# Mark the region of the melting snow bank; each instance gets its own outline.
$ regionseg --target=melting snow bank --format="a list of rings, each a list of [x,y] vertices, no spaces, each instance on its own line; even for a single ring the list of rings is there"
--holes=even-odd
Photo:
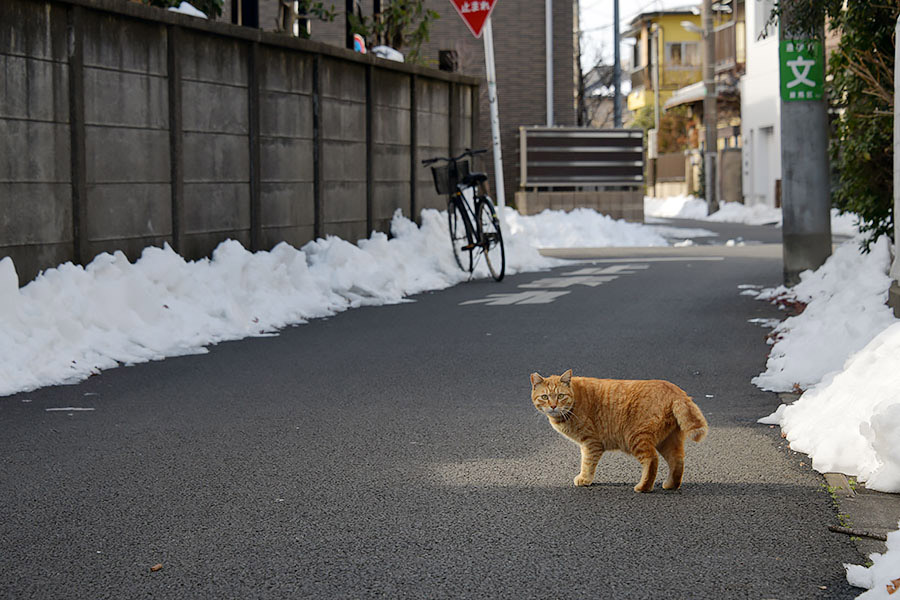
[[[662,198],[644,197],[644,216],[662,218],[676,218],[755,225],[776,225],[780,227],[782,223],[782,212],[780,208],[772,208],[761,204],[749,205],[736,202],[724,202],[720,204],[720,209],[711,215],[707,215],[708,208],[705,201],[689,195],[682,195]],[[858,232],[858,217],[852,213],[840,214],[837,209],[831,209],[831,229],[833,234],[849,236],[855,236]]]
[[[842,371],[830,375],[818,385],[810,389],[791,405],[781,405],[777,411],[759,422],[781,425],[792,449],[812,456],[812,467],[822,473],[837,472],[855,476],[870,489],[886,492],[900,493],[900,360],[900,323],[895,323],[875,337],[872,341],[848,360]]]
[[[900,493],[900,414],[900,324],[885,304],[890,280],[887,275],[890,257],[887,238],[883,238],[874,245],[869,255],[860,254],[856,241],[846,242],[818,271],[802,273],[800,284],[789,290],[783,287],[765,290],[758,295],[762,299],[786,299],[808,304],[803,312],[782,322],[774,330],[775,341],[765,371],[752,382],[765,390],[786,391],[797,385],[810,388],[793,404],[780,406],[777,411],[759,422],[781,425],[792,449],[811,455],[813,468],[820,472],[838,472],[856,476],[871,489]]]
[[[766,371],[752,380],[754,384],[768,391],[791,391],[795,385],[805,389],[820,382],[829,373],[839,370],[850,355],[859,350],[895,320],[886,304],[891,279],[887,275],[890,264],[890,251],[888,239],[883,237],[873,245],[869,254],[860,254],[858,240],[852,240],[840,245],[823,266],[814,272],[806,271],[800,275],[801,281],[791,289],[781,286],[762,291],[757,297],[763,300],[777,300],[807,304],[803,312],[780,323],[772,332],[776,341],[770,353]]]
[[[459,270],[451,253],[445,213],[425,209],[420,227],[397,212],[391,222],[392,239],[379,232],[355,245],[335,237],[315,240],[297,249],[283,242],[270,251],[250,252],[233,240],[220,243],[209,260],[186,261],[169,247],[148,247],[133,265],[122,252],[98,255],[86,268],[67,263],[48,270],[20,290],[14,264],[8,257],[0,260],[0,396],[49,385],[79,382],[102,369],[206,351],[205,345],[252,336],[269,335],[283,327],[334,314],[358,306],[397,303],[412,294],[449,287],[467,279],[468,275]],[[535,245],[560,246],[660,245],[666,243],[650,228],[611,219],[593,211],[551,212],[525,218],[507,208],[504,213],[508,273],[535,271],[562,263],[540,255]],[[482,260],[475,276],[489,276]]]
[[[900,530],[888,534],[886,554],[873,553],[869,557],[873,564],[869,567],[845,564],[848,582],[854,586],[870,590],[856,597],[860,600],[889,600],[897,597],[892,595],[900,588]]]

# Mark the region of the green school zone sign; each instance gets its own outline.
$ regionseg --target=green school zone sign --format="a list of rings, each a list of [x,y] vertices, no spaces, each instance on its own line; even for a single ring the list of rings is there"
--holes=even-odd
[[[824,96],[824,54],[822,42],[813,40],[781,40],[779,48],[780,78],[781,100],[787,102],[798,101],[821,100]]]

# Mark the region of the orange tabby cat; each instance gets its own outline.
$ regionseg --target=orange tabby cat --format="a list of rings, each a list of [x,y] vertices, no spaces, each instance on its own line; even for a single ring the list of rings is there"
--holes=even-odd
[[[571,368],[560,376],[543,377],[535,372],[531,376],[533,402],[538,411],[547,416],[553,428],[579,445],[581,450],[581,472],[573,479],[576,486],[590,485],[598,462],[605,450],[620,450],[635,456],[642,464],[642,478],[634,488],[636,492],[651,492],[656,478],[658,463],[657,450],[669,465],[669,476],[663,485],[663,489],[677,489],[681,484],[684,466],[684,439],[687,434],[697,443],[704,438],[709,427],[699,408],[683,390],[670,382],[659,380],[620,380],[573,377]]]

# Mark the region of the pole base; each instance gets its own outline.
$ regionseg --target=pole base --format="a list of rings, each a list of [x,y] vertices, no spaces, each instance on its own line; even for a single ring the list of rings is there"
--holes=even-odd
[[[892,309],[895,317],[900,318],[900,284],[896,280],[892,282],[889,292],[888,304]]]
[[[784,284],[790,287],[800,282],[800,274],[804,271],[818,269],[827,259],[831,255],[832,249],[831,231],[823,233],[812,233],[796,234],[782,233],[784,268]]]

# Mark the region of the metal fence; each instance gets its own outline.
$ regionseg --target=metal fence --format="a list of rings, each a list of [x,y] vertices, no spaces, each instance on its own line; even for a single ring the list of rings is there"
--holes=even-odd
[[[614,187],[637,188],[644,184],[644,161],[643,132],[639,130],[613,130],[557,127],[553,128],[520,127],[520,187],[527,189],[558,187]]]

